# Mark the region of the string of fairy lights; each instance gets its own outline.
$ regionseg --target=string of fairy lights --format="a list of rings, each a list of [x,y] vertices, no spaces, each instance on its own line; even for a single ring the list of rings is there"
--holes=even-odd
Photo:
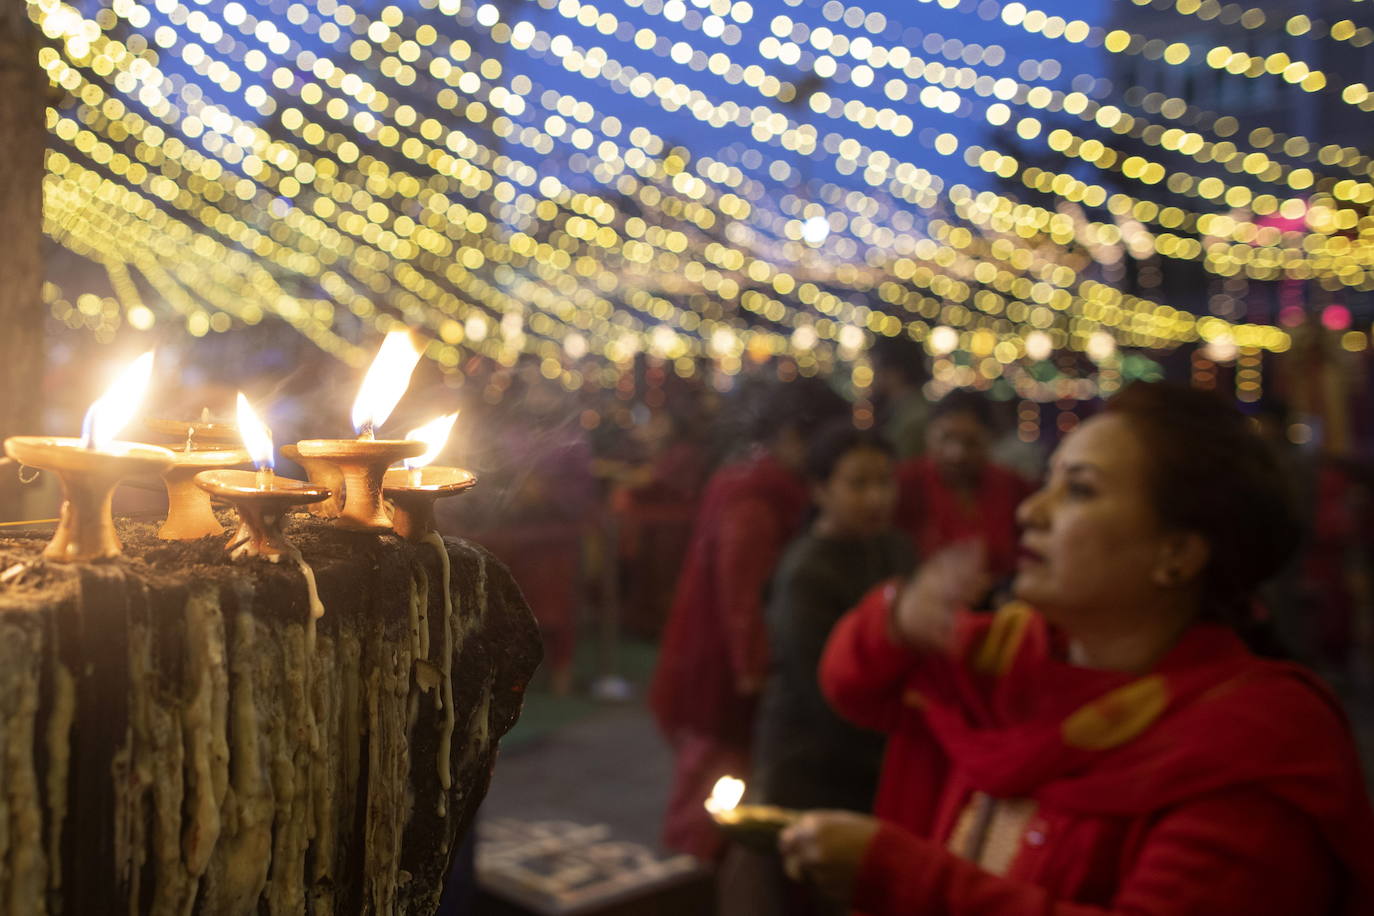
[[[802,41],[823,52],[847,53],[865,61],[853,69],[839,66],[829,53],[806,62],[813,70],[830,81],[869,85],[875,81],[874,73],[885,67],[898,67],[906,77],[930,84],[913,98],[923,105],[953,114],[959,111],[960,90],[972,90],[977,96],[1013,99],[1053,112],[1065,111],[1091,122],[1104,107],[1077,89],[1067,94],[1029,85],[1006,76],[996,77],[979,71],[977,66],[952,67],[938,61],[925,62],[900,45],[882,46],[862,37],[854,41],[825,27],[814,30],[785,16],[774,17],[771,33],[758,44],[761,55],[793,65],[803,59]],[[1141,118],[1123,122],[1132,138],[1195,158],[1201,163],[1211,162],[1211,145],[1192,132],[1155,126]],[[1006,52],[998,45],[983,46],[928,35],[927,48],[968,65],[1003,63]],[[813,96],[813,109],[838,117],[845,108],[824,92]],[[888,79],[883,86],[886,96],[896,102],[908,96],[909,83],[902,79]],[[990,124],[1007,124],[1011,110],[999,101],[986,108]],[[1042,132],[1037,118],[1025,118],[1016,125],[1022,139],[1032,139]],[[1065,36],[1072,41],[1086,41],[1093,37],[1084,22]],[[591,6],[559,2],[558,9],[573,18]],[[1158,106],[1173,109],[1187,106],[1181,99],[1161,99]],[[712,68],[729,76],[731,65],[723,54],[720,63]],[[840,5],[825,5],[830,19],[840,19]],[[1073,83],[1090,86],[1098,82],[1092,77],[1080,76]],[[705,23],[683,22],[689,28],[701,30]],[[1296,138],[1290,149],[1300,150],[1302,138]],[[648,43],[639,39],[644,30],[636,34],[636,44]]]
[[[30,14],[50,41],[38,62],[71,102],[50,109],[44,227],[56,241],[105,268],[114,297],[44,288],[54,317],[108,340],[122,321],[144,330],[170,313],[197,337],[278,316],[328,353],[355,364],[366,357],[357,328],[408,325],[428,336],[426,355],[455,376],[469,355],[511,365],[524,353],[567,388],[615,385],[627,360],[648,351],[688,376],[706,359],[726,373],[782,355],[807,374],[845,367],[860,390],[873,378],[863,353],[874,337],[908,335],[928,346],[941,384],[1010,383],[1021,398],[1086,397],[1120,383],[1123,347],[1166,348],[1199,341],[1233,348],[1245,358],[1245,394],[1258,392],[1257,354],[1290,346],[1285,329],[1195,314],[1119,290],[1112,282],[1127,259],[1193,261],[1218,282],[1313,282],[1332,293],[1374,291],[1374,163],[1360,151],[1256,126],[1239,144],[1235,117],[1201,117],[1181,99],[1133,86],[1110,104],[1082,73],[1064,91],[1058,61],[1014,71],[1003,47],[929,35],[918,49],[904,47],[889,16],[828,0],[808,25],[797,12],[762,23],[747,0],[629,0],[622,15],[579,0],[539,0],[567,31],[488,4],[428,0],[409,13],[391,5],[370,16],[343,3],[234,3],[194,9],[178,0],[119,0],[89,16],[62,0],[30,0]],[[1232,77],[1277,79],[1308,93],[1334,93],[1356,112],[1374,110],[1374,94],[1282,51],[1260,57],[1222,45],[1199,49],[988,0],[976,12],[997,26],[1177,67],[1197,60]],[[1176,0],[1174,13],[1254,32],[1280,25],[1288,35],[1366,47],[1369,28],[1293,15],[1280,23],[1210,0]],[[1090,391],[1036,373],[1068,353],[1084,352],[1098,369]],[[646,104],[699,124],[690,149],[638,122]],[[1033,164],[941,120],[988,124],[1040,151]],[[930,156],[959,160],[1001,181],[985,191],[943,181]],[[748,59],[754,44],[761,59],[814,74],[821,88],[778,77]],[[633,100],[626,110],[606,111],[610,92]],[[820,129],[798,107],[846,126]]]
[[[977,160],[989,170],[1000,168],[1000,163],[1009,162],[1009,157],[1003,157],[995,152],[976,150],[974,154],[981,154],[981,158]],[[1058,148],[1062,148],[1071,143],[1076,144],[1081,142],[1073,138],[1069,133],[1062,130],[1058,130],[1051,135],[1051,146]],[[1243,191],[1243,196],[1239,196],[1233,190],[1230,195],[1230,202],[1232,206],[1239,205],[1252,201],[1253,196],[1249,191],[1244,188],[1237,188],[1238,191]],[[1202,189],[1212,196],[1217,196],[1220,190],[1224,190],[1225,185],[1221,184],[1219,180],[1212,179],[1207,181],[1201,185]],[[1196,257],[1201,248],[1188,255],[1186,247],[1180,246],[1167,246],[1164,251],[1171,257],[1180,257],[1180,253],[1185,257]],[[1130,158],[1125,165],[1125,172],[1133,176],[1143,170],[1151,168],[1150,164],[1138,158],[1133,161],[1137,172],[1132,172],[1132,162]],[[1092,187],[1092,185],[1083,185],[1087,190],[1086,196],[1094,194],[1099,195],[1095,202],[1089,197],[1087,202],[1094,203],[1100,203],[1105,199],[1106,193],[1101,187]],[[1259,209],[1262,211],[1266,209],[1271,211],[1277,208],[1278,204],[1272,196],[1268,196],[1268,202],[1263,201],[1259,201]],[[1168,209],[1164,210],[1164,219],[1170,227],[1178,227],[1179,223],[1184,221],[1184,217],[1170,219]],[[1139,213],[1158,213],[1158,209],[1146,202],[1146,206],[1139,207]],[[1290,253],[1285,255],[1285,259],[1287,263],[1297,266],[1296,261],[1301,260],[1300,255],[1296,258],[1293,256],[1299,253]],[[1050,179],[1050,174],[1044,173],[1040,170],[1036,170],[1038,178],[1042,180]],[[1208,191],[1209,184],[1216,184],[1219,191]],[[1355,282],[1363,282],[1364,277],[1361,274]],[[575,4],[561,4],[563,7],[572,8]],[[1058,176],[1059,180],[1067,179],[1073,181],[1066,176]],[[1101,144],[1095,144],[1099,151],[1103,150]],[[1264,265],[1264,269],[1272,269],[1270,265]],[[1059,137],[1066,137],[1066,140],[1058,141]],[[992,163],[988,163],[988,157],[992,157]],[[1074,189],[1071,187],[1068,189],[1071,195]],[[974,158],[970,157],[970,163],[974,163]],[[1248,247],[1241,251],[1249,251]],[[1374,194],[1374,190],[1370,190],[1371,194]],[[1176,190],[1182,190],[1182,188],[1176,188]],[[1111,155],[1116,155],[1113,151]],[[1055,187],[1051,183],[1050,187]],[[1243,228],[1238,230],[1243,232]],[[1256,172],[1260,170],[1255,168]],[[1191,190],[1191,184],[1188,189]]]
[[[1138,119],[1125,118],[1113,105],[1103,108],[1080,92],[1069,93],[1061,104],[1056,95],[1043,87],[1031,88],[1005,77],[995,81],[988,75],[966,79],[978,94],[1012,98],[1025,92],[1029,104],[1049,110],[1067,110],[1089,120],[1099,116],[1103,126],[1122,126],[1124,131],[1148,143],[1193,156],[1200,161],[1237,162],[1248,172],[1273,180],[1290,172],[1261,153],[1252,153],[1240,159],[1231,143],[1217,150],[1195,133],[1147,125],[1142,129]],[[1138,157],[1127,158],[1095,141],[1084,147],[1084,140],[1063,129],[1044,133],[1052,149],[1092,160],[1099,168],[1116,167],[1128,177],[1156,184],[1166,176],[1163,167]],[[1171,191],[1212,199],[1225,198],[1231,206],[1247,206],[1256,196],[1243,186],[1229,187],[1218,178],[1197,182],[1185,175],[1171,176]],[[923,104],[953,113],[957,112],[957,92],[927,89],[918,96]],[[1032,116],[1020,120],[1016,126],[1021,139],[1033,139],[1042,135],[1041,122]],[[1351,182],[1343,184],[1336,193],[1343,196],[1374,196],[1374,185]],[[988,107],[987,116],[992,124],[1006,124],[1010,118],[1008,106],[999,102]],[[1008,157],[980,149],[973,157],[993,157],[984,168],[998,171],[1013,162]],[[906,61],[906,72],[926,76],[920,60],[904,53],[891,59],[899,63]],[[774,34],[796,36],[797,26],[783,15],[773,21]],[[1298,189],[1311,186],[1311,170],[1294,170],[1289,179]],[[835,115],[838,101],[818,93],[813,107]],[[1275,212],[1281,202],[1263,194],[1256,207],[1260,213]],[[906,83],[893,79],[887,83],[888,97],[904,96]],[[971,61],[981,60],[985,50],[995,51],[998,60],[1002,52],[997,45],[987,50],[975,45]],[[1099,187],[1089,187],[1085,194],[1099,198],[1092,205],[1100,205],[1107,193]],[[870,63],[881,53],[885,63],[888,51],[877,47],[869,52]],[[1037,179],[1043,183],[1057,177],[1037,170]],[[766,56],[774,39],[770,36],[760,44]],[[560,10],[575,11],[577,3],[559,3]],[[935,63],[937,77],[947,73],[943,64]],[[945,104],[953,97],[955,106]],[[782,46],[797,49],[795,43]],[[827,29],[826,42],[832,37]]]
[[[1224,139],[1235,135],[1238,128],[1236,118],[1193,107],[1184,99],[1135,86],[1125,87],[1119,101],[1173,121],[1184,121],[1210,131]],[[1291,137],[1258,124],[1251,130],[1251,143],[1262,149],[1277,143],[1285,155],[1331,166],[1344,159],[1359,177],[1367,177],[1370,160],[1355,149],[1318,145],[1300,136]],[[925,36],[924,48],[933,55],[938,54],[955,63],[976,64],[982,61],[995,65],[1002,63],[1006,54],[999,44],[984,45],[945,39],[936,32]],[[1050,17],[1035,13],[1019,3],[1003,7],[995,3],[978,5],[974,13],[986,19],[1001,19],[1006,24],[1026,24],[1045,37],[1055,37],[1058,27],[1048,27]],[[1052,97],[1047,110],[1056,111],[1066,110],[1086,120],[1094,118],[1098,104],[1090,99],[1082,102],[1074,93],[1087,94],[1111,84],[1089,74],[1079,73],[1071,81],[1073,92],[1061,94],[1065,104]],[[837,40],[842,43],[835,53],[854,52],[848,38],[824,26],[816,29],[785,19],[795,42],[808,42],[818,50],[829,51]],[[918,78],[920,65],[913,65],[904,46],[875,47],[865,38],[866,63],[875,68],[890,64],[904,68],[907,77]],[[831,23],[844,23],[854,28],[882,14],[866,13],[862,8],[828,0],[821,7],[822,16]],[[995,87],[967,67],[948,67],[939,62],[934,76],[951,89],[961,88],[949,82],[968,80],[979,95],[987,95]],[[1105,30],[1096,30],[1079,22],[1059,38],[1089,46],[1100,46],[1107,34]],[[1018,71],[1024,79],[1058,76],[1062,70],[1058,61],[1051,59],[1044,61],[1023,61]],[[1129,41],[1121,53],[1158,58],[1168,46],[1142,44],[1135,48]],[[996,81],[996,92],[1010,97],[1023,90],[1006,76]],[[1196,4],[1204,20],[1221,15],[1221,9],[1212,3]],[[1306,17],[1297,16],[1288,34],[1302,34],[1301,24]],[[1313,33],[1318,33],[1320,22],[1307,21]],[[784,42],[783,51],[804,54]],[[1190,10],[1190,0],[1183,0],[1179,8]],[[1132,123],[1132,136],[1140,123],[1139,118]],[[1241,14],[1238,7],[1225,18]],[[844,68],[834,75],[844,78]],[[955,12],[968,12],[956,5]],[[820,58],[814,65],[826,63]]]

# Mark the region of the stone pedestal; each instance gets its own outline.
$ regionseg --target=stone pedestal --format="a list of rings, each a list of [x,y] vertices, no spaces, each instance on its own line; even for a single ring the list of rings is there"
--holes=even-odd
[[[120,522],[126,556],[108,563],[59,566],[41,561],[45,536],[0,538],[0,910],[20,914],[349,914],[432,914],[454,849],[486,791],[498,740],[514,723],[541,651],[535,622],[508,572],[479,546],[455,539],[410,545],[393,536],[349,533],[311,519],[287,524],[317,582],[324,615],[314,618],[304,572],[288,560],[229,563],[222,536],[186,542],[158,541],[154,523]]]

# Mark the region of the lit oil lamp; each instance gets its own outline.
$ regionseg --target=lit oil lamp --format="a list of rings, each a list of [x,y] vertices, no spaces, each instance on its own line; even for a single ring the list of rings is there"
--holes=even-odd
[[[385,496],[393,505],[392,525],[396,534],[412,542],[420,542],[436,530],[434,504],[437,500],[463,492],[476,485],[477,479],[470,471],[454,467],[430,466],[443,448],[458,415],[455,411],[407,433],[407,440],[418,440],[426,443],[426,450],[421,454],[404,460],[404,468],[388,469],[383,480]]]
[[[168,495],[168,514],[158,533],[159,538],[165,540],[191,540],[220,534],[225,530],[215,515],[209,493],[194,482],[197,473],[208,470],[237,467],[249,463],[250,457],[246,449],[230,447],[229,442],[240,442],[238,427],[230,424],[214,424],[209,421],[207,407],[200,423],[183,423],[174,420],[145,419],[143,426],[158,435],[171,435],[181,428],[185,434],[184,448],[173,452],[174,464],[161,474]],[[198,441],[201,445],[218,444],[217,448],[193,448]],[[222,438],[227,434],[232,434],[232,441]]]
[[[158,538],[165,540],[191,540],[220,534],[225,530],[215,515],[209,494],[195,483],[196,474],[207,470],[237,467],[249,463],[250,457],[245,449],[174,451],[172,466],[163,472],[162,477],[168,495],[168,511],[166,519],[158,532]]]
[[[776,848],[776,838],[781,831],[795,822],[802,812],[770,805],[740,804],[746,787],[742,780],[729,776],[723,776],[717,781],[704,805],[713,820],[725,834],[747,846],[769,850]]]
[[[423,453],[405,459],[403,468],[390,469],[384,476],[384,490],[392,508],[392,523],[396,534],[413,543],[427,543],[433,550],[440,567],[444,642],[441,660],[441,692],[438,703],[444,717],[438,756],[440,785],[446,790],[451,786],[452,777],[449,745],[455,723],[451,670],[453,651],[451,568],[447,545],[435,526],[434,504],[437,499],[463,492],[476,484],[476,476],[460,468],[429,466],[444,447],[457,416],[457,412],[438,418],[408,433],[406,438],[423,442],[425,446]],[[424,657],[428,656],[427,625],[421,642]],[[445,802],[440,799],[440,815],[446,811]]]
[[[300,554],[286,538],[281,526],[287,510],[294,506],[316,502],[328,498],[330,490],[291,479],[276,477],[273,468],[273,446],[270,432],[253,411],[241,392],[238,396],[238,423],[247,449],[257,470],[216,470],[202,471],[195,475],[195,483],[206,492],[231,504],[238,514],[241,524],[225,548],[231,551],[231,558],[261,557],[277,563],[283,554],[298,560]]]
[[[56,532],[44,551],[44,558],[57,562],[84,562],[120,556],[121,546],[114,528],[111,507],[113,492],[121,480],[134,476],[159,474],[173,463],[173,453],[161,447],[114,440],[116,436],[134,415],[147,390],[154,356],[150,350],[128,366],[86,413],[81,438],[18,436],[5,439],[5,454],[24,465],[55,472],[61,484],[64,499]]]
[[[202,411],[200,419],[191,421],[168,418],[143,418],[142,427],[152,434],[160,444],[169,443],[183,451],[236,449],[241,442],[238,428],[234,424],[212,420],[207,406]]]
[[[413,440],[379,440],[374,435],[404,393],[419,355],[406,331],[389,333],[364,379],[353,407],[352,420],[359,437],[353,440],[311,439],[298,441],[296,448],[300,458],[325,460],[337,466],[343,482],[343,506],[335,522],[339,527],[369,531],[391,531],[391,522],[384,510],[382,481],[388,467],[403,459],[418,456],[426,450],[425,443]]]

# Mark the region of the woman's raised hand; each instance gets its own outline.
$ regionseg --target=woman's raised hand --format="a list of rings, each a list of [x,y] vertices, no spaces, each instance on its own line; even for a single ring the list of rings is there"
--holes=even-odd
[[[968,607],[988,590],[991,581],[986,566],[986,551],[981,541],[964,541],[943,549],[926,560],[903,587],[896,600],[893,615],[893,627],[897,636],[908,645],[918,649],[949,650],[953,637],[953,619],[956,611]]]

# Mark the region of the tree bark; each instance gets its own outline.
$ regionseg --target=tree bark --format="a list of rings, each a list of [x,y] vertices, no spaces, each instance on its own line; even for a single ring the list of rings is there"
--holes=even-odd
[[[42,178],[46,134],[44,122],[45,83],[36,58],[37,30],[27,17],[25,0],[0,0],[0,224],[3,228],[4,244],[0,246],[0,439],[10,435],[39,432],[40,394],[43,370],[42,241]],[[22,508],[18,481],[13,466],[0,467],[0,520],[20,517]]]

